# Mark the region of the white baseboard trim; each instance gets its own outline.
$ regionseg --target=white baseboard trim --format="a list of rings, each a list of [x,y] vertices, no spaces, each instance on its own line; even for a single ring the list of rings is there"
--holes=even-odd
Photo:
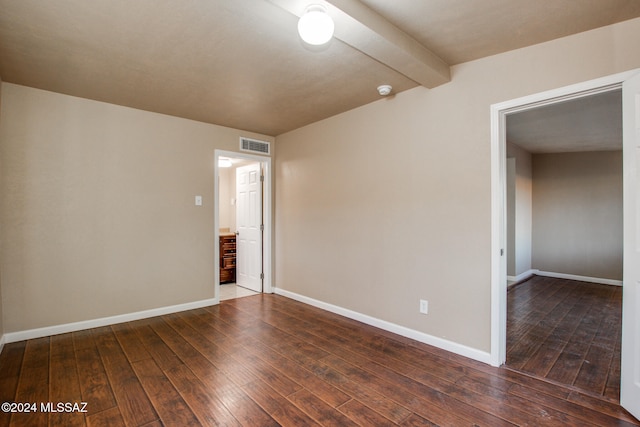
[[[507,280],[511,282],[519,282],[523,280],[527,279],[536,274],[537,270],[531,269],[529,270],[524,272],[516,276],[511,276],[507,275]]]
[[[3,334],[0,338],[0,353],[1,353],[4,347],[6,340],[6,336]]]
[[[33,329],[9,333],[5,333],[0,341],[3,344],[71,332],[94,328],[132,321],[204,307],[214,305],[219,303],[218,298],[204,300],[136,312],[84,321]]]
[[[472,359],[488,364],[490,364],[490,353],[482,351],[457,343],[440,338],[367,315],[317,300],[279,288],[275,288],[273,293],[325,310],[396,334],[402,336]]]
[[[623,282],[619,280],[600,278],[561,273],[543,271],[535,270],[534,274],[541,276],[573,280],[593,283],[609,285],[622,286]]]

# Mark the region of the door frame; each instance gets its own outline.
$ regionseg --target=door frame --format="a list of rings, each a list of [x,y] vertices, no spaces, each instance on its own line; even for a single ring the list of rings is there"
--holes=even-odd
[[[506,362],[507,304],[506,223],[506,119],[507,115],[543,106],[613,90],[620,89],[625,80],[638,73],[640,69],[633,70],[551,90],[491,105],[491,341],[490,362],[491,366],[500,366]]]
[[[263,271],[264,277],[262,289],[262,293],[273,293],[272,246],[272,198],[273,194],[272,179],[272,161],[271,157],[262,156],[239,152],[222,150],[216,149],[214,153],[214,241],[214,272],[215,304],[220,303],[220,276],[219,261],[220,253],[218,244],[220,235],[219,230],[220,226],[219,211],[219,168],[218,163],[220,157],[241,159],[260,163],[264,177],[262,197],[262,211],[264,227],[263,237],[262,260]]]

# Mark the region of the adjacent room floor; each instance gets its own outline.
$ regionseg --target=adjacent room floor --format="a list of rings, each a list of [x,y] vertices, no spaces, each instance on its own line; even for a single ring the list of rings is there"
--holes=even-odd
[[[612,401],[619,401],[622,298],[622,287],[537,276],[511,288],[507,295],[508,314],[507,329],[507,367],[552,381],[570,386],[591,394],[603,397]]]
[[[233,299],[248,296],[257,295],[258,293],[248,289],[238,286],[234,283],[220,284],[220,301]]]

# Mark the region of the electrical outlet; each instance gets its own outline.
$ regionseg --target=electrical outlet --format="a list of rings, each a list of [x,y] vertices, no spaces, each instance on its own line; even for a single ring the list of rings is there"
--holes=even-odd
[[[421,314],[428,314],[428,301],[426,300],[422,300],[421,298],[420,303],[420,307],[419,309]]]

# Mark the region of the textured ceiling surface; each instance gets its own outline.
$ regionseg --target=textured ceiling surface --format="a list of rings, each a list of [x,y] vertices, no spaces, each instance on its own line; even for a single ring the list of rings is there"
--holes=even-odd
[[[386,61],[394,49],[389,49],[379,58],[335,37],[326,47],[311,49],[298,39],[296,30],[297,18],[291,9],[303,9],[311,0],[91,0],[0,0],[0,75],[3,81],[61,93],[275,136],[285,132],[371,102],[379,98],[375,87],[389,83],[396,93],[421,85],[408,75],[398,60],[419,63],[423,57],[410,54]],[[353,13],[351,22],[368,26],[373,35],[393,27],[447,66],[542,42],[640,16],[640,0],[393,0],[329,0],[332,7]],[[336,32],[347,36],[352,28],[337,28]]]
[[[528,110],[507,116],[507,141],[515,144],[532,153],[546,153],[569,152],[622,150],[622,91],[618,89],[598,94],[553,104]]]

